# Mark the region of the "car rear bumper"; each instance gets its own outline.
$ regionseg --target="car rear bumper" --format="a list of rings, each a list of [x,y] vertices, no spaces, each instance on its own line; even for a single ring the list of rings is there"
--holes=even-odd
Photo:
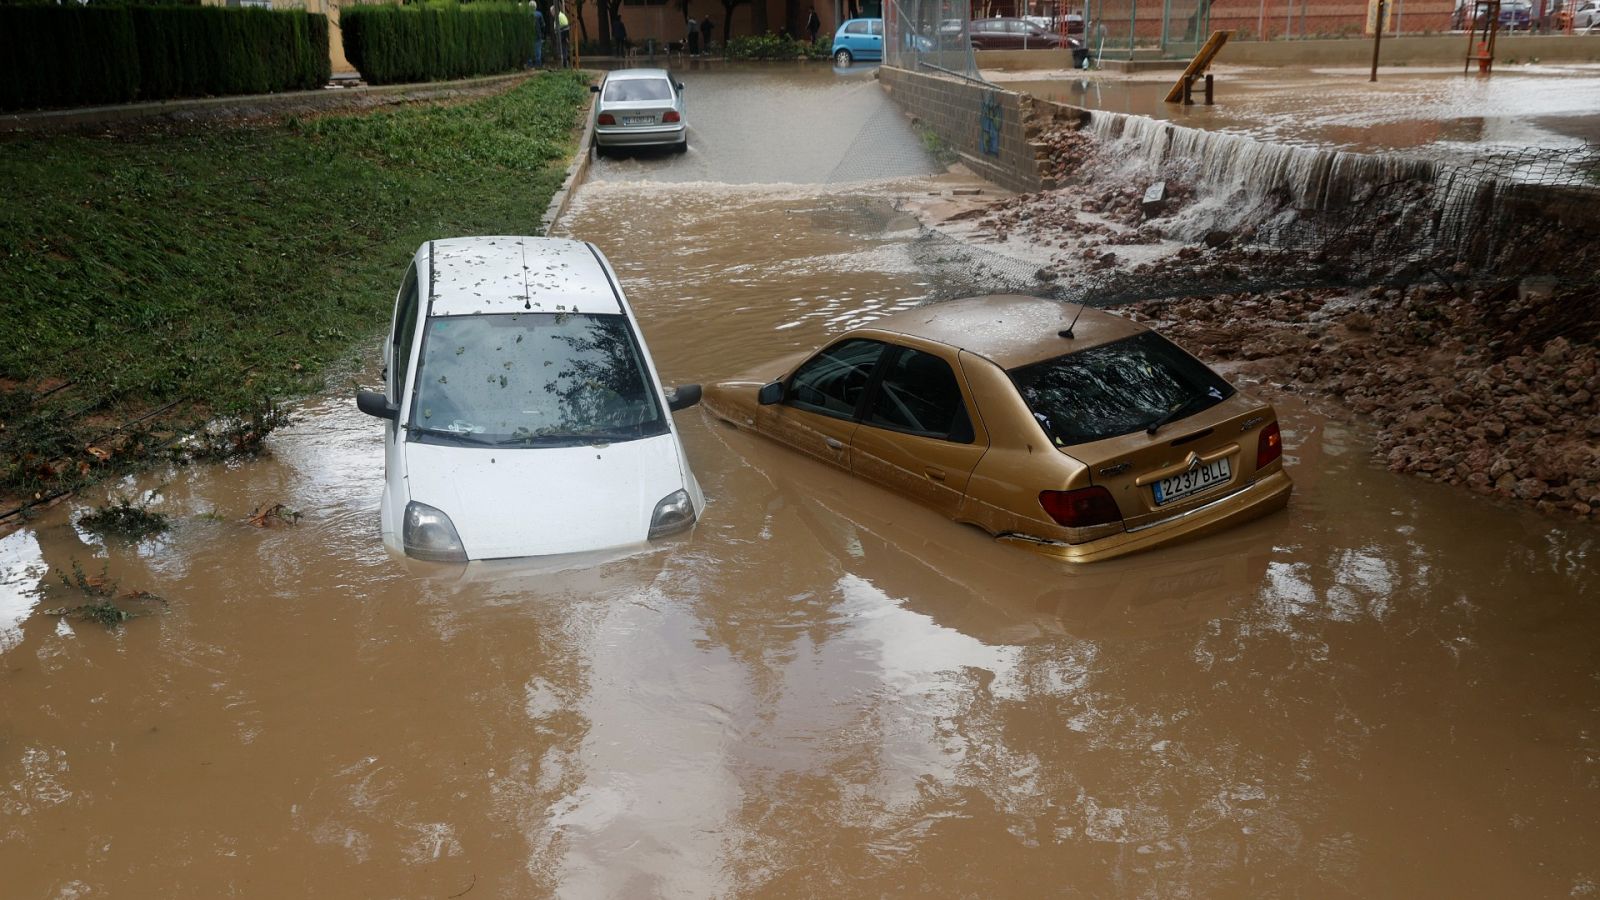
[[[1003,536],[998,539],[1065,561],[1081,563],[1102,561],[1214,533],[1260,517],[1285,507],[1292,491],[1292,481],[1284,471],[1280,470],[1258,478],[1247,487],[1168,519],[1080,544],[1070,544],[1030,539],[1019,536]]]
[[[594,139],[601,146],[643,146],[676,144],[685,140],[686,126],[682,124],[673,126],[596,128]]]

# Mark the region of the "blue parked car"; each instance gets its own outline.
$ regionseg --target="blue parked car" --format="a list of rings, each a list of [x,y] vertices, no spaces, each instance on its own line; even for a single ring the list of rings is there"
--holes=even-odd
[[[882,18],[858,18],[845,21],[835,33],[832,52],[836,65],[843,67],[849,66],[856,60],[879,61],[883,58],[884,24]]]

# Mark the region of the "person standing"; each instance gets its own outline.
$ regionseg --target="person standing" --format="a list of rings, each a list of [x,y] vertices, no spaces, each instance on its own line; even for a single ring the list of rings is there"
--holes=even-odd
[[[545,38],[545,22],[544,15],[539,7],[537,0],[530,0],[529,4],[534,20],[534,31],[531,63],[534,68],[543,68],[543,46]]]
[[[570,31],[570,21],[565,11],[564,5],[557,5],[556,21],[557,39],[559,54],[559,64],[561,68],[568,68],[571,64]]]
[[[813,5],[810,9],[807,20],[806,29],[810,44],[816,44],[821,25],[820,19]]]
[[[613,16],[612,25],[612,32],[613,38],[624,59],[630,58],[631,52],[627,32],[620,13]]]
[[[700,22],[701,43],[702,51],[709,54],[711,50],[711,36],[715,25],[709,15],[705,15]]]
[[[686,36],[687,42],[688,52],[690,56],[698,56],[700,52],[700,34],[697,20],[690,15],[686,22],[687,32]]]

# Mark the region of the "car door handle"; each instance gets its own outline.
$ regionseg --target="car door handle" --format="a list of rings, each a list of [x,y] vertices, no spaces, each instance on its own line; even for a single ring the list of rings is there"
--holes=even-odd
[[[929,467],[925,469],[927,477],[938,482],[944,482],[946,478],[944,471],[936,468]]]
[[[844,444],[840,441],[831,437],[825,437],[824,440],[825,445],[836,451],[842,451],[844,448]]]

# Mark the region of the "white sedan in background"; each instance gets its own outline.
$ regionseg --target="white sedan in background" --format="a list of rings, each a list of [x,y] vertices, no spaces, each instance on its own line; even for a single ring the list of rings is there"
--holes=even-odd
[[[360,410],[387,420],[381,528],[385,545],[416,559],[454,561],[567,554],[637,545],[692,527],[705,504],[669,413],[699,402],[698,384],[665,392],[613,270],[597,248],[585,242],[539,237],[470,237],[427,242],[417,251],[401,285],[386,352],[386,390],[357,395]]]
[[[595,106],[594,151],[596,156],[603,156],[608,149],[650,146],[670,146],[678,153],[686,152],[688,147],[687,123],[682,83],[675,80],[666,69],[626,69],[609,72],[600,85],[591,85],[591,91],[599,95]]]

